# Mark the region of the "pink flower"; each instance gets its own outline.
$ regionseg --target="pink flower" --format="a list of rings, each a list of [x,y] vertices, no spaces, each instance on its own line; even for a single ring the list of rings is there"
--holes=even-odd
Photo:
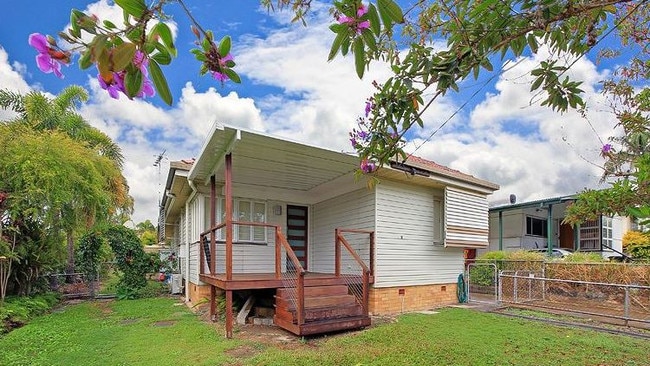
[[[50,47],[47,37],[39,33],[33,33],[29,36],[28,43],[40,53],[36,57],[36,62],[39,69],[45,73],[54,73],[58,78],[63,78],[63,75],[60,70],[61,68],[61,64],[67,64],[69,61],[69,54]]]
[[[363,30],[370,28],[370,22],[367,20],[361,22],[359,18],[365,15],[368,11],[368,7],[362,4],[357,8],[356,18],[345,16],[341,16],[337,17],[337,21],[341,24],[345,24],[349,26],[358,34],[361,34]]]

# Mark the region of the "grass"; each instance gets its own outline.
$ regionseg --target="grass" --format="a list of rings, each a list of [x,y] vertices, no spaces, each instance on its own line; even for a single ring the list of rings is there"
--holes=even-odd
[[[157,298],[127,301],[89,302],[63,308],[57,312],[37,318],[24,327],[15,330],[0,339],[0,365],[190,365],[218,365],[229,364],[233,361],[223,351],[239,345],[240,341],[223,339],[222,334],[208,324],[202,322],[184,306],[176,306],[177,301],[167,298]]]
[[[573,328],[549,326],[539,322],[511,318],[464,309],[449,308],[432,315],[412,314],[401,316],[396,323],[383,324],[364,331],[294,342],[290,345],[273,343],[268,335],[255,342],[246,339],[244,332],[235,333],[235,340],[224,340],[222,328],[205,323],[185,307],[176,305],[173,299],[158,298],[127,301],[95,302],[66,307],[61,311],[35,319],[26,326],[0,338],[0,365],[284,365],[525,365],[624,365],[629,366],[650,365],[650,341]]]

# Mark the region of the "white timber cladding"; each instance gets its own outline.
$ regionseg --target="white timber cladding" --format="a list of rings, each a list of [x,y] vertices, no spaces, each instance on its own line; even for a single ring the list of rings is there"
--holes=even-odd
[[[233,273],[273,273],[275,269],[275,232],[274,228],[253,227],[233,225]],[[233,220],[260,222],[284,226],[286,221],[286,204],[281,202],[256,200],[234,197]],[[225,228],[217,231],[216,256],[216,273],[225,273]],[[225,208],[224,198],[220,196],[216,199],[215,214],[217,225],[225,221]],[[204,197],[204,206],[203,222],[206,231],[210,225],[210,197]],[[273,206],[281,206],[279,215],[273,212]],[[242,209],[242,203],[248,203],[251,210]],[[205,267],[208,271],[209,265],[206,261]]]
[[[443,196],[443,191],[431,188],[400,183],[384,180],[376,187],[376,256],[375,287],[386,287],[435,284],[455,282],[459,274],[463,271],[464,263],[463,250],[459,248],[446,248],[436,242],[440,228],[436,226],[437,215],[434,208],[441,205],[433,204]],[[487,207],[485,213],[487,220]]]
[[[334,269],[335,234],[335,228],[352,229],[358,229],[374,231],[375,215],[375,191],[364,188],[313,205],[310,218],[311,240],[308,244],[308,254],[309,258],[308,267],[309,271],[332,273]],[[344,237],[365,263],[369,267],[369,234],[344,233]],[[354,273],[354,265],[347,251],[342,250],[342,270],[345,274],[347,268]]]
[[[204,229],[204,223],[202,219],[204,210],[204,196],[197,193],[190,202],[186,218],[188,231],[186,234],[190,248],[189,255],[190,253],[189,264],[190,262],[189,278],[190,282],[197,284],[201,283],[199,279],[199,246],[200,234]]]
[[[486,196],[465,191],[455,188],[445,187],[445,211],[444,215],[445,227],[445,247],[474,248],[484,248],[488,247],[489,222],[488,221],[488,205]]]

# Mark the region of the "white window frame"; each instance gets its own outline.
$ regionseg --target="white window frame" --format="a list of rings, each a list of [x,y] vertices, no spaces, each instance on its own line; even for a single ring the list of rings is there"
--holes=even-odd
[[[607,216],[601,216],[601,226],[602,240],[602,244],[609,246],[611,248],[613,245],[613,217]]]
[[[266,223],[268,222],[267,205],[264,201],[242,198],[233,198],[233,221],[241,221]],[[252,226],[243,226],[235,225],[233,229],[233,242],[264,244],[268,244],[268,231],[266,227]],[[216,219],[217,223],[221,223],[225,222],[225,197],[219,195],[216,199]],[[238,216],[240,204],[245,202],[251,206],[250,217],[246,219],[240,219]],[[263,206],[263,221],[257,220],[253,217],[255,213],[254,208],[256,204]],[[225,241],[225,228],[217,230],[217,241]],[[240,230],[244,230],[248,229],[249,235],[249,239],[240,239]],[[255,230],[262,230],[263,236],[262,240],[255,240]]]

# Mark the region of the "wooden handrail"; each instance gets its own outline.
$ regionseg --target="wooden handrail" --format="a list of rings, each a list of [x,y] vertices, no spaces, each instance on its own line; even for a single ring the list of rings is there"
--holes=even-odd
[[[343,236],[339,234],[339,240],[352,256],[355,260],[362,268],[364,272],[370,272],[368,268],[360,257],[347,241]]]
[[[281,246],[285,249],[286,253],[295,267],[297,271],[297,305],[296,303],[297,321],[298,325],[302,325],[304,322],[305,313],[304,308],[304,283],[305,271],[293,250],[282,233],[279,227],[276,227],[276,239],[278,239]],[[276,260],[277,262],[279,256],[277,255],[278,249],[276,249]],[[278,269],[278,263],[276,262],[276,272]],[[276,241],[276,248],[278,243]]]

